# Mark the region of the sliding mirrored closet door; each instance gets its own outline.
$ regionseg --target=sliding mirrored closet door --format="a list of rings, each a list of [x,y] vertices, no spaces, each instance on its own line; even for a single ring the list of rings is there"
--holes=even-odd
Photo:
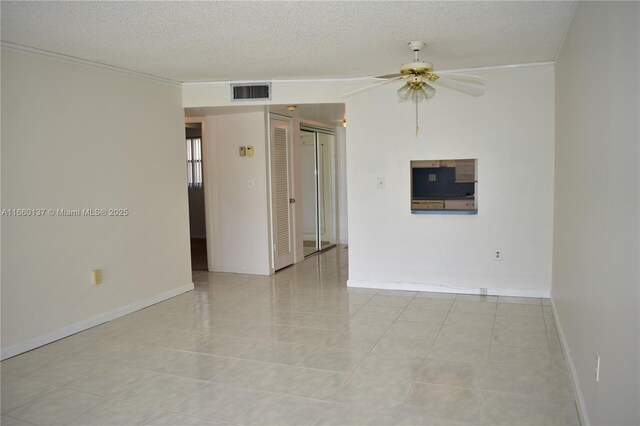
[[[301,158],[302,180],[303,216],[304,254],[307,256],[332,246],[336,244],[336,200],[335,177],[335,134],[332,130],[301,126]]]

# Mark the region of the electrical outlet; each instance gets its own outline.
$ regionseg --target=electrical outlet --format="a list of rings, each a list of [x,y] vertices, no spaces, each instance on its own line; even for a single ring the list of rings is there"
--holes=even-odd
[[[494,251],[494,260],[499,261],[503,260],[502,259],[502,251],[498,249]]]
[[[100,269],[94,269],[90,272],[92,272],[92,283],[95,285],[101,284],[102,282],[102,270]]]
[[[595,355],[595,378],[596,382],[599,382],[600,366],[600,356],[597,352]]]
[[[480,288],[480,295],[482,295],[486,296],[488,293],[488,289],[486,288]]]

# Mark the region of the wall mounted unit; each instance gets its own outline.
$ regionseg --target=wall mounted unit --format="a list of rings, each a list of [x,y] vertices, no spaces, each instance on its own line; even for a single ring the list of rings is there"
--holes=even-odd
[[[456,212],[470,214],[477,214],[477,159],[453,159],[451,160],[429,160],[411,161],[411,213],[440,212]]]
[[[231,84],[231,100],[234,101],[261,100],[271,100],[271,83],[237,83]]]

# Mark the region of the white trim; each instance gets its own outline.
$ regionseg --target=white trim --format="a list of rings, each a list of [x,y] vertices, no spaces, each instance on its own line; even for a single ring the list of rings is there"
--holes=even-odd
[[[367,82],[374,78],[367,76],[365,77],[341,78],[317,79],[302,79],[280,80],[266,80],[267,82],[272,84],[272,86],[276,85],[295,84],[316,84],[320,83],[333,84],[346,84],[362,82]],[[237,81],[233,80],[222,80],[220,81],[185,82],[182,85],[187,88],[198,87],[225,87],[232,84],[246,84],[265,83],[265,80],[241,80]]]
[[[366,288],[390,290],[416,291],[427,292],[466,294],[472,294],[477,295],[481,294],[481,288],[454,287],[442,285],[421,283],[393,282],[363,281],[347,280],[347,287],[360,288]],[[544,298],[549,298],[551,292],[540,290],[528,290],[497,288],[487,288],[487,295],[519,297]]]
[[[3,360],[39,347],[85,330],[110,321],[147,307],[161,302],[194,289],[194,284],[191,282],[187,284],[138,302],[135,302],[78,322],[69,325],[54,331],[45,334],[13,345],[2,349],[0,353],[0,359]]]
[[[120,73],[136,76],[171,85],[185,88],[208,87],[218,87],[227,86],[231,84],[241,84],[270,83],[274,85],[319,84],[351,84],[361,82],[368,82],[376,78],[373,76],[336,78],[314,79],[251,80],[229,80],[219,81],[185,82],[126,69],[106,64],[95,62],[72,56],[30,47],[5,41],[1,41],[1,47],[9,49],[39,55],[74,63]],[[554,61],[539,62],[527,63],[456,69],[440,69],[436,72],[451,73],[477,72],[524,68],[554,65]]]
[[[571,381],[576,401],[577,408],[580,420],[581,426],[590,426],[591,424],[589,418],[585,400],[581,389],[577,373],[570,349],[565,339],[562,327],[558,317],[554,300],[552,297],[551,302],[553,315],[565,360],[568,364]]]
[[[435,72],[437,73],[458,73],[473,72],[494,71],[515,69],[536,67],[551,66],[555,65],[553,61],[542,61],[540,62],[525,63],[515,64],[510,64],[493,66],[479,67],[470,68],[450,69],[440,69]]]
[[[182,82],[175,80],[130,70],[106,64],[95,62],[72,56],[39,49],[4,41],[1,42],[1,47],[11,50],[48,57],[54,59],[105,70],[118,73],[130,75],[178,87],[182,87]]]

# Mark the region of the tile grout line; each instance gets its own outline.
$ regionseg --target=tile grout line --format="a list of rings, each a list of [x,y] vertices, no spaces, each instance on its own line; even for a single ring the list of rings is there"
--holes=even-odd
[[[396,319],[387,327],[385,331],[376,341],[376,342],[370,349],[367,353],[353,369],[350,373],[349,377],[345,380],[345,384],[349,382],[352,376],[362,363],[371,353],[379,343],[382,338],[386,335],[391,327],[395,324],[406,308],[406,306],[400,313]],[[366,305],[373,297],[374,297],[381,293],[379,291],[369,299],[360,309]],[[411,300],[413,300],[416,295],[414,294]],[[407,306],[412,302],[410,301]]]
[[[433,341],[431,346],[420,367],[418,370],[418,372],[422,371],[436,342],[452,309],[456,299],[457,299],[458,295],[456,294],[453,298],[453,300],[442,323]],[[421,383],[414,380],[415,374],[410,381],[411,385],[409,389],[402,402],[400,410],[406,410],[406,404],[409,397],[416,383]]]
[[[135,370],[151,372],[152,374],[160,376],[168,376],[191,381],[202,382],[205,388],[216,384],[232,389],[236,389],[248,392],[254,392],[262,394],[267,394],[279,396],[278,401],[283,401],[285,397],[314,402],[349,408],[359,408],[372,410],[371,401],[355,400],[351,404],[350,400],[344,400],[350,402],[336,402],[341,400],[339,398],[334,401],[313,398],[292,394],[276,392],[266,390],[260,385],[265,383],[271,387],[274,383],[268,377],[258,371],[256,376],[251,375],[246,377],[249,381],[245,380],[245,375],[241,376],[234,375],[235,379],[225,382],[216,381],[216,377],[220,376],[223,370],[217,372],[206,379],[200,379],[179,375],[182,374],[188,374],[195,371],[192,367],[197,367],[198,365],[190,363],[191,357],[178,357],[177,359],[181,360],[180,364],[177,369],[172,369],[178,373],[176,374],[157,371],[165,366],[170,366],[166,360],[170,360],[172,356],[166,356],[165,362],[149,363],[150,364],[156,364],[156,370],[149,370],[145,368],[134,368]],[[242,354],[250,354],[245,350],[238,352],[237,350],[231,353],[238,356],[221,355],[213,353],[197,352],[197,348],[195,349],[189,346],[190,340],[185,341],[186,345],[181,344],[177,347],[165,347],[169,353],[187,353],[211,358],[211,360],[220,359],[225,359],[243,361],[254,363],[258,366],[262,365],[267,366],[282,366],[287,368],[291,368],[294,376],[297,368],[300,371],[313,371],[336,374],[336,378],[341,378],[335,382],[340,382],[341,386],[349,382],[356,372],[362,365],[365,359],[372,354],[374,350],[380,343],[385,336],[389,336],[390,330],[396,325],[407,320],[401,319],[408,309],[411,304],[420,294],[416,292],[409,298],[409,300],[399,312],[397,316],[383,329],[381,327],[381,334],[375,339],[375,343],[365,352],[360,353],[364,354],[354,366],[350,368],[350,371],[343,371],[328,369],[320,369],[312,367],[307,367],[294,364],[286,364],[278,362],[264,361],[255,358],[241,358]],[[154,324],[153,319],[159,314],[163,315],[167,314],[167,318],[163,318],[159,329],[175,330],[179,332],[194,331],[193,327],[197,325],[201,319],[202,313],[193,312],[193,306],[202,304],[205,314],[213,314],[215,311],[219,313],[224,304],[215,304],[215,306],[208,303],[208,300],[201,300],[202,295],[188,301],[189,303],[185,302],[181,299],[180,304],[168,304],[169,310],[166,312],[160,312],[150,309],[149,312],[153,311],[153,315],[149,316],[145,321],[149,324]],[[471,387],[450,385],[443,383],[438,383],[422,382],[417,380],[417,373],[415,373],[407,380],[409,384],[409,389],[402,399],[402,403],[388,411],[393,411],[392,416],[395,423],[401,420],[402,410],[408,409],[407,402],[415,385],[424,383],[436,387],[444,388],[451,387],[459,389],[466,389],[474,391],[479,391],[486,394],[509,395],[517,395],[532,399],[544,401],[550,401],[550,399],[544,397],[544,393],[532,394],[486,389],[480,389]],[[322,261],[316,261],[317,265],[310,265],[304,270],[297,271],[304,276],[304,271],[311,271],[314,267],[319,269],[315,272],[323,280],[319,285],[317,291],[321,294],[330,293],[344,285],[344,278],[337,278],[343,275],[340,272],[336,273],[332,265],[336,263],[335,259],[331,259],[327,258]],[[273,290],[277,284],[272,280],[267,282],[263,282],[256,279],[252,281],[252,285],[246,288],[257,290],[257,293],[248,294],[243,291],[239,293],[237,298],[232,296],[233,306],[242,306],[248,303],[254,308],[260,311],[260,317],[263,317],[263,309],[265,315],[273,311],[267,308],[262,307],[263,296]],[[136,403],[121,399],[117,399],[119,395],[122,395],[145,379],[146,378],[142,377],[127,386],[126,389],[111,396],[107,396],[95,395],[106,399],[94,407],[72,418],[72,420],[80,417],[91,411],[103,406],[111,401],[122,401],[133,406],[148,407],[168,413],[178,413],[218,421],[222,421],[214,418],[209,418],[180,411],[173,411],[189,396],[185,396],[178,398],[179,402],[169,410],[155,406],[149,406]],[[312,322],[313,327],[308,327],[304,325],[283,325],[283,327],[290,327],[297,330],[317,330],[326,331],[330,334],[334,334],[341,330],[345,330],[345,323],[347,326],[346,330],[350,330],[349,324],[354,315],[370,302],[373,298],[380,294],[380,290],[373,294],[361,305],[352,313],[345,317],[346,321],[333,324],[331,323],[332,328],[315,328],[316,322]],[[442,335],[446,322],[450,317],[454,311],[454,305],[457,300],[465,300],[461,295],[454,295],[451,303],[442,321],[438,326],[437,331],[424,357],[419,365],[417,372],[419,372],[423,369],[433,352],[434,346],[437,341]],[[241,320],[229,326],[228,334],[221,333],[215,337],[209,334],[205,336],[213,339],[206,339],[210,344],[222,336],[230,336],[235,339],[259,341],[263,343],[268,342],[272,342],[276,343],[281,341],[272,340],[268,337],[264,337],[264,340],[254,338],[243,335],[233,334],[243,332],[239,329],[243,322]],[[319,321],[323,324],[330,323],[333,317],[342,317],[342,314],[336,314],[320,312],[302,311],[287,309],[283,309],[284,312],[303,314],[303,317],[312,320],[317,315]],[[324,397],[326,396],[334,399],[341,396],[340,393],[335,393],[339,388],[334,389],[332,384],[322,379],[322,384],[318,383],[323,390],[326,386],[326,392],[321,395],[317,392],[308,392],[303,388],[296,388],[300,393],[311,394]],[[493,322],[490,335],[489,348],[489,353],[484,366],[487,367],[491,359],[491,351],[499,345],[494,345],[494,337],[496,329],[498,310],[500,306],[500,298],[498,298],[495,304]],[[292,342],[282,341],[288,345],[296,345],[309,346],[313,348],[325,348],[329,350],[351,351],[351,344],[346,348],[322,345],[317,345],[318,341],[313,341],[311,344],[297,340]],[[292,294],[304,294],[309,287],[315,288],[313,282],[305,283],[299,282],[295,275],[289,279],[295,283]],[[130,362],[135,360],[118,353],[118,352],[111,353],[108,358],[117,360],[113,363],[109,362],[106,363],[102,362],[100,364],[108,365],[118,369],[118,364],[123,365],[122,361]],[[543,310],[543,320],[545,331],[546,350],[542,349],[532,348],[528,350],[544,351],[550,355],[549,330],[551,326],[545,321],[544,314],[544,307]],[[413,325],[408,327],[406,331],[410,332],[415,328],[422,329],[424,333],[418,333],[417,336],[426,335],[426,327],[434,323],[415,322],[409,321]],[[152,348],[165,348],[163,344],[170,336],[164,334],[164,338],[158,337],[157,339],[153,339],[153,343],[149,343],[141,346]],[[124,331],[117,332],[113,337],[109,331],[106,335],[109,336],[109,340],[117,341],[128,336],[129,340],[136,336],[129,336],[125,326]],[[76,391],[69,387],[66,384],[49,392],[45,393],[22,405],[31,403],[49,393],[62,389],[72,390],[73,392],[96,395],[90,392]],[[184,328],[173,328],[165,324],[172,318],[180,321]],[[91,359],[76,357],[76,352],[64,355],[63,358],[78,359],[87,361],[91,361]],[[405,355],[409,356],[410,352],[394,352],[388,352],[390,356],[396,355],[401,356]],[[340,302],[332,303],[335,301],[327,299],[327,306],[339,305]],[[207,282],[208,286],[207,292],[215,288],[216,284]],[[297,393],[293,388],[279,386],[274,389],[284,389],[287,391],[291,390]],[[338,367],[343,364],[335,362],[328,365],[331,367]],[[359,336],[360,330],[353,329],[353,337]],[[386,376],[380,375],[376,375],[374,371],[374,374],[368,374],[367,376],[384,378]],[[404,375],[392,374],[394,378],[404,379]],[[162,412],[156,416],[153,416],[147,423],[152,422],[154,418],[162,416]],[[246,317],[246,313],[233,318],[239,319]],[[281,370],[275,369],[274,372],[283,373],[289,370]],[[137,328],[144,332],[145,326],[141,325]],[[248,412],[251,408],[247,408],[240,410],[244,413]],[[325,375],[320,374],[316,377],[321,380]],[[162,356],[153,358],[162,362]],[[91,350],[91,346],[87,346],[83,351]],[[223,292],[226,287],[216,287]],[[249,383],[246,385],[236,385],[236,383]],[[278,361],[287,358],[275,357]],[[89,374],[81,377],[89,377],[93,374]],[[58,350],[65,350],[64,345]],[[414,350],[411,345],[407,350]],[[331,279],[332,283],[324,282]],[[521,348],[518,346],[506,346],[510,347]],[[4,415],[11,417],[8,412]],[[83,341],[79,341],[81,348]],[[314,378],[317,376],[313,375],[309,376]],[[144,354],[145,352],[135,352]],[[384,356],[387,352],[382,352]],[[253,288],[254,281],[256,285]],[[139,364],[137,361],[133,364]],[[19,378],[24,376],[15,376]],[[285,379],[289,376],[283,376]],[[18,408],[16,406],[12,411]],[[55,350],[52,355],[56,354]],[[348,267],[348,263],[344,266]],[[326,319],[322,318],[326,315]],[[267,333],[271,335],[267,329]],[[315,407],[311,406],[315,411]],[[228,285],[223,283],[223,286]],[[106,347],[111,349],[111,346]],[[182,360],[186,361],[183,364]],[[188,393],[193,395],[193,392]],[[220,295],[225,294],[221,292]],[[291,296],[295,298],[298,296]],[[159,335],[163,333],[160,331]],[[252,387],[259,386],[259,388]],[[318,270],[322,268],[322,271]],[[324,301],[321,305],[324,305]]]

